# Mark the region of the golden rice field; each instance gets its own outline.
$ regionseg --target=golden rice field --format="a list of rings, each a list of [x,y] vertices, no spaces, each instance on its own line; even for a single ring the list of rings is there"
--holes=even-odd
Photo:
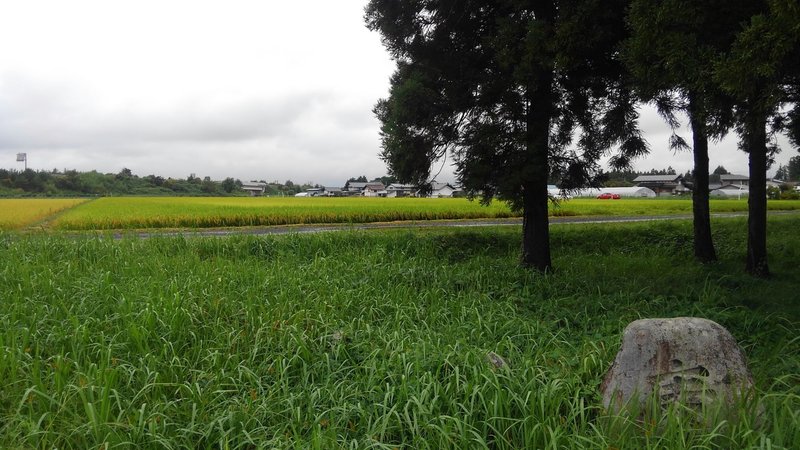
[[[465,199],[371,198],[330,198],[156,197],[109,197],[79,204],[84,200],[48,200],[42,199],[0,200],[0,225],[0,229],[17,229],[42,220],[66,208],[75,207],[52,219],[47,226],[59,230],[105,230],[171,228],[211,228],[308,224],[366,223],[375,222],[506,218],[518,216],[504,202],[494,202],[487,207]],[[573,199],[550,206],[552,216],[631,216],[685,214],[691,214],[691,199],[627,199],[617,200]],[[747,200],[711,200],[711,210],[716,213],[747,211]],[[800,201],[769,201],[770,210],[800,210]]]
[[[10,230],[19,229],[39,222],[64,210],[75,206],[86,201],[86,199],[0,199],[0,230]]]
[[[152,197],[128,197],[124,198],[102,198],[72,210],[61,216],[52,224],[54,228],[62,230],[176,228],[202,228],[334,223],[367,223],[371,222],[512,217],[512,212],[504,203],[496,202],[488,207],[463,199],[428,199],[408,198],[398,199],[376,198],[286,198]]]

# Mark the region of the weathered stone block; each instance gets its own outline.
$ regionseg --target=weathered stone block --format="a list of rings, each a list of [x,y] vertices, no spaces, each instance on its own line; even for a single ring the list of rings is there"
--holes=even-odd
[[[754,383],[742,352],[732,335],[720,325],[707,319],[682,317],[670,319],[645,319],[632,322],[624,330],[622,346],[601,385],[603,405],[608,411],[617,412],[627,405],[645,406],[648,399],[655,398],[663,408],[675,401],[696,408],[720,400],[730,403],[750,391]]]

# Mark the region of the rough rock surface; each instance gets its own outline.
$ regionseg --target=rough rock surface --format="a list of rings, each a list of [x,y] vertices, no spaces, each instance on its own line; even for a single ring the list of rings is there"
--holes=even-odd
[[[500,369],[508,367],[508,364],[505,359],[495,353],[491,351],[487,353],[486,358],[487,362],[495,369]]]
[[[653,394],[662,407],[677,401],[696,408],[711,401],[721,400],[730,402],[749,391],[754,383],[741,350],[730,333],[720,325],[707,319],[683,317],[670,319],[645,319],[632,322],[624,330],[622,346],[601,385],[603,405],[607,410],[618,411],[630,402],[642,407]]]

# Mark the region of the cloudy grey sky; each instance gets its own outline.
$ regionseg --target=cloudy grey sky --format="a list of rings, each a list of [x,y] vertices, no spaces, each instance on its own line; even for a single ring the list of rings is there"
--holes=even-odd
[[[281,2],[266,0],[118,0],[27,0],[0,2],[0,167],[22,169],[14,154],[26,151],[31,169],[72,169],[117,172],[125,166],[138,175],[154,174],[183,178],[194,172],[199,177],[307,181],[336,186],[352,175],[380,176],[387,172],[379,156],[378,123],[371,111],[377,99],[386,96],[393,65],[376,34],[366,30],[362,19],[366,0],[314,0]],[[644,111],[643,126],[654,150],[648,158],[635,162],[638,170],[671,166],[682,172],[691,168],[690,154],[674,154],[665,148],[669,132],[652,111]],[[746,155],[736,149],[735,138],[729,138],[711,150],[711,167],[721,164],[733,172],[747,173]],[[786,146],[779,163],[797,154]],[[443,178],[453,177],[446,169]]]

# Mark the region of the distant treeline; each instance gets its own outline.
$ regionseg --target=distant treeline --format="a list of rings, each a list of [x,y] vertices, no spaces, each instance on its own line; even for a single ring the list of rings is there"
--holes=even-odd
[[[186,179],[166,178],[155,175],[140,176],[132,174],[129,169],[122,169],[119,173],[79,172],[75,170],[36,171],[29,169],[23,171],[0,169],[0,196],[10,197],[17,196],[102,196],[125,195],[150,196],[239,196],[248,194],[241,189],[242,181],[230,177],[220,181],[213,181],[208,176],[201,178],[191,174]],[[288,180],[283,183],[277,182],[267,183],[266,195],[292,195],[314,186],[303,184],[295,184]]]
[[[631,170],[621,170],[605,172],[602,175],[603,185],[606,187],[627,187],[635,185],[634,181],[638,176],[645,175],[677,175],[677,173],[671,166],[666,169],[652,169],[649,171],[639,172]],[[720,181],[720,175],[730,174],[722,165],[716,167],[710,175],[710,183],[716,183]],[[690,171],[682,175],[684,184],[691,186],[694,184],[694,174]]]
[[[670,166],[666,169],[652,169],[649,171],[641,172],[630,170],[615,170],[602,173],[601,177],[602,183],[605,187],[625,187],[634,186],[634,179],[641,175],[674,175],[678,173]],[[689,172],[683,175],[685,180],[692,181],[691,173]]]

